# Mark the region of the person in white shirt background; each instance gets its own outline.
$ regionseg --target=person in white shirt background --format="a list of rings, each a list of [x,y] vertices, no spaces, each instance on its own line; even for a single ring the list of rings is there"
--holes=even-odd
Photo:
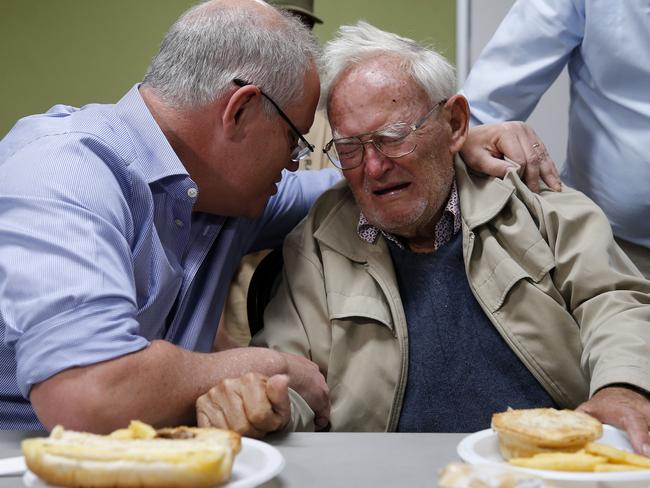
[[[566,64],[570,79],[570,99],[567,156],[561,174],[564,182],[588,195],[601,207],[609,219],[618,242],[646,277],[650,275],[650,193],[647,189],[650,178],[650,50],[650,0],[607,2],[596,0],[517,0],[474,65],[462,90],[470,103],[473,125],[509,120],[525,120]]]

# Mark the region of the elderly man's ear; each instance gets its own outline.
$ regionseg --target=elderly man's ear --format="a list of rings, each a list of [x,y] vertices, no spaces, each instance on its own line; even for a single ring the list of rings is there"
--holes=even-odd
[[[444,113],[450,128],[450,152],[454,154],[460,151],[463,146],[467,136],[469,120],[469,105],[466,98],[461,95],[454,95],[444,104]]]

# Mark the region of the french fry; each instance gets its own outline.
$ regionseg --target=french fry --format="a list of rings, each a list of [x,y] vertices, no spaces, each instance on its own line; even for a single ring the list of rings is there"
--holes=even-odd
[[[630,471],[643,470],[648,469],[643,467],[625,464],[604,463],[606,464],[599,464],[594,467],[594,472],[619,472]]]
[[[650,469],[650,458],[602,444],[598,443],[588,443],[585,447],[585,449],[588,453],[599,456],[604,456],[612,463],[630,465],[642,467],[646,469]]]
[[[509,463],[516,466],[533,469],[550,470],[578,472],[589,472],[594,471],[595,466],[601,464],[605,464],[608,458],[585,453],[574,453],[552,452],[550,453],[541,453],[528,458],[516,458],[510,459]]]

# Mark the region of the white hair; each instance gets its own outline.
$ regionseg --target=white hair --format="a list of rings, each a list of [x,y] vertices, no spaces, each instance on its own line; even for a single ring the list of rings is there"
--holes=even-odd
[[[432,103],[451,97],[455,92],[455,78],[454,69],[447,60],[433,49],[408,38],[384,31],[373,26],[364,21],[359,21],[356,25],[340,27],[335,37],[325,45],[321,63],[321,107],[326,108],[332,88],[341,74],[349,67],[369,59],[385,55],[394,57],[399,60],[402,69],[410,74],[414,80],[422,86]]]
[[[273,22],[261,15],[256,15],[254,10],[236,7],[203,3],[191,8],[178,19],[164,36],[158,54],[153,58],[142,83],[152,88],[164,102],[176,108],[189,108],[202,106],[222,96],[233,87],[232,80],[237,77],[258,86],[281,105],[286,105],[302,97],[304,92],[304,76],[312,64],[318,61],[319,51],[318,45],[313,36],[301,23],[290,15],[279,12],[277,19]],[[274,108],[265,101],[265,108],[270,114]]]

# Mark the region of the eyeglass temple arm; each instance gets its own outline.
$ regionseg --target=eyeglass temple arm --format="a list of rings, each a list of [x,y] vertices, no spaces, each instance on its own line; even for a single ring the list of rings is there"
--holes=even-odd
[[[314,151],[315,146],[308,142],[297,128],[279,106],[276,102],[261,89],[258,87],[260,94],[268,100],[274,107],[277,111],[280,116],[286,121],[291,128],[296,134],[303,143],[309,148],[310,152]],[[241,87],[252,85],[252,83],[236,78],[232,80],[235,84]]]

